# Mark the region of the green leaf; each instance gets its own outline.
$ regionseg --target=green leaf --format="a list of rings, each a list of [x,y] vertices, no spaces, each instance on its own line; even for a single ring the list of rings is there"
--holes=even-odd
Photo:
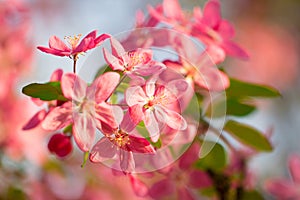
[[[205,141],[202,146],[201,148],[206,148],[206,144],[210,149],[212,145],[214,145],[212,149],[210,151],[205,157],[201,158],[195,163],[195,167],[199,169],[206,170],[210,169],[216,171],[222,170],[226,165],[227,161],[227,158],[225,150],[221,144],[210,141]]]
[[[254,128],[248,125],[244,124],[231,120],[229,120],[226,124],[224,128],[225,131],[229,133],[238,140],[244,144],[255,149],[259,151],[272,151],[272,147],[269,141],[268,140],[261,132]]]
[[[226,103],[224,99],[221,99],[223,100],[218,99],[212,102],[207,109],[205,114],[206,116],[216,118],[226,116],[224,115],[238,116],[240,117],[245,116],[255,111],[256,107],[252,105],[250,105],[239,100],[231,98],[226,99]]]
[[[257,191],[253,190],[251,191],[245,191],[243,192],[241,200],[264,200],[263,196]]]
[[[19,189],[19,188],[12,186],[11,186],[7,189],[6,194],[4,199],[9,200],[16,200],[14,199],[22,200],[26,200],[28,198],[23,190]],[[0,197],[1,199],[1,195]]]
[[[239,80],[233,79],[231,77],[230,82],[230,86],[226,91],[227,96],[230,97],[272,97],[276,97],[280,96],[280,93],[275,89],[269,86],[256,84],[252,83],[243,82]]]
[[[61,89],[60,82],[50,82],[46,83],[42,83],[44,84],[38,83],[33,83],[23,87],[22,92],[24,94],[31,97],[38,98],[44,101],[49,101],[56,100],[67,101],[67,100],[63,95]]]
[[[112,72],[112,71],[120,74],[121,75],[123,74],[122,71],[115,71],[110,68],[109,65],[105,64],[106,65],[101,66],[97,72],[94,78],[94,80],[100,76],[101,75],[107,72]]]

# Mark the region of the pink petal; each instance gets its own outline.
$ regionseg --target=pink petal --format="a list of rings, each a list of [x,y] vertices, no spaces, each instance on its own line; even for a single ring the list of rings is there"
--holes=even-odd
[[[131,120],[134,125],[136,125],[141,121],[142,121],[144,116],[143,111],[143,106],[139,104],[137,104],[128,108],[130,109],[128,110],[130,115]]]
[[[216,68],[215,68],[211,66],[203,66],[200,70],[199,74],[197,75],[195,75],[194,80],[196,84],[203,88],[207,89],[211,91],[222,91],[229,87],[230,83],[229,79],[227,75]]]
[[[236,57],[247,60],[248,58],[249,60],[249,56],[247,52],[245,51],[240,47],[236,44],[230,41],[224,41],[221,46],[222,46],[222,47],[228,55],[235,57]]]
[[[176,61],[166,60],[162,62],[167,66],[167,67],[176,70],[174,71],[179,71],[183,69],[184,69],[181,63]]]
[[[162,72],[166,67],[163,63],[151,61],[153,62],[148,63],[150,64],[144,65],[142,64],[134,67],[134,73],[135,73],[141,76],[148,76],[158,74]]]
[[[294,155],[289,158],[289,169],[292,177],[295,183],[299,184],[300,186],[300,157],[295,155]]]
[[[42,106],[45,102],[46,101],[43,101],[38,98],[31,98],[31,100],[34,104],[38,106]]]
[[[148,10],[150,15],[155,19],[158,21],[164,22],[172,24],[177,21],[173,20],[175,19],[170,19],[167,17],[166,17],[162,14],[163,13],[155,9],[151,6],[148,6]]]
[[[74,139],[80,149],[85,152],[90,151],[90,149],[91,149],[95,139],[95,136],[96,128],[94,120],[89,114],[81,113],[74,113],[74,117],[73,132]]]
[[[194,7],[193,12],[193,17],[197,20],[201,19],[203,16],[203,15],[202,11],[200,7]]]
[[[218,33],[222,36],[222,38],[226,40],[229,39],[233,38],[235,34],[235,31],[232,24],[226,20],[222,20],[219,25],[218,30],[217,29]]]
[[[89,157],[92,162],[102,162],[110,158],[112,158],[116,155],[117,151],[117,147],[108,139],[109,138],[103,137],[96,143],[92,149]]]
[[[147,195],[148,191],[148,187],[143,182],[131,175],[128,175],[129,177],[132,188],[135,194],[140,197],[145,197]]]
[[[132,121],[130,116],[129,111],[124,115],[123,119],[120,124],[120,128],[125,131],[129,133],[129,132],[133,131],[134,127],[135,129],[136,124]],[[139,119],[140,121],[143,119]]]
[[[200,145],[198,143],[194,143],[194,144],[190,146],[188,150],[180,157],[179,163],[179,167],[184,170],[186,170],[190,169],[195,161],[199,159],[199,157]],[[192,141],[191,139],[189,142]]]
[[[135,153],[149,153],[153,154],[155,151],[153,147],[151,145],[146,139],[129,135],[129,139],[130,141],[128,145],[127,145],[130,150],[131,151]]]
[[[202,22],[209,26],[210,27],[215,28],[220,22],[221,18],[220,13],[221,13],[220,8],[220,2],[217,0],[209,0],[204,7],[203,12],[203,17]]]
[[[89,99],[95,99],[96,102],[100,102],[105,101],[109,98],[116,88],[119,82],[120,76],[118,73],[112,72],[107,72],[97,78],[89,88],[88,87],[87,95]]]
[[[150,137],[153,142],[157,142],[159,138],[160,134],[158,123],[152,111],[148,109],[149,110],[146,110],[144,114],[144,118],[145,126],[149,133]]]
[[[123,58],[123,57],[126,53],[125,49],[124,48],[121,43],[117,40],[115,38],[111,37],[110,39],[112,52],[113,55],[119,57],[119,58]]]
[[[107,34],[101,34],[101,35],[97,37],[94,41],[97,47],[98,46],[102,43],[102,42],[108,38],[112,37],[111,36]]]
[[[75,74],[71,73],[67,73],[62,76],[61,87],[62,87],[62,91],[65,97],[69,99],[73,99],[73,100],[81,102],[85,96],[86,95],[86,91],[87,85],[80,77]]]
[[[143,26],[145,19],[144,13],[140,10],[139,9],[136,13],[136,18],[135,16],[136,22],[136,26],[139,27],[139,26]]]
[[[125,69],[123,65],[124,64],[121,64],[120,60],[109,52],[104,48],[103,47],[103,52],[104,58],[109,66],[114,70],[118,70],[123,71]]]
[[[96,37],[97,31],[95,30],[91,32],[85,36],[77,46],[74,50],[73,48],[73,53],[76,52],[81,53],[79,52],[84,52],[95,47],[96,45],[94,41]]]
[[[120,156],[119,154],[120,160],[120,166],[122,171],[126,173],[128,173],[133,172],[135,168],[135,164],[132,152],[128,151],[125,151],[121,149],[120,152]]]
[[[58,69],[54,71],[51,76],[50,81],[61,81],[62,76],[63,74],[63,70],[62,69]]]
[[[192,195],[187,186],[185,187],[178,188],[178,199],[183,200],[196,200],[196,198]]]
[[[146,94],[149,98],[150,97],[154,96],[155,90],[155,86],[156,78],[152,77],[148,80],[147,81],[145,86]]]
[[[51,36],[49,40],[49,45],[50,49],[53,49],[67,52],[69,51],[70,53],[70,48],[60,39],[56,36]]]
[[[38,112],[23,126],[22,130],[29,130],[38,126],[45,117],[47,113],[45,110],[42,110]]]
[[[157,116],[157,119],[162,122],[166,124],[173,129],[178,130],[185,130],[187,127],[187,123],[186,121],[181,115],[174,111],[168,109],[162,106],[157,105],[155,108],[155,116]]]
[[[61,57],[65,56],[69,56],[71,53],[70,49],[69,51],[63,51],[49,48],[38,46],[37,48],[41,51],[47,53],[58,56],[63,56]]]
[[[143,105],[147,103],[147,97],[143,89],[139,86],[132,86],[134,87],[129,87],[125,92],[125,97],[126,103],[127,103],[129,107],[131,107],[136,104],[140,104]]]
[[[300,197],[300,195],[298,191],[297,190],[297,186],[293,185],[292,183],[285,180],[272,180],[267,182],[266,181],[265,187],[268,192],[275,196],[279,199],[299,199]]]
[[[184,15],[180,5],[178,1],[179,0],[164,0],[162,4],[163,5],[163,9],[166,16],[172,19],[180,21],[184,19]]]
[[[114,115],[114,110],[115,108],[111,105],[107,104],[106,102],[102,102],[97,104],[95,109],[96,113],[94,117],[95,117],[97,125],[98,128],[101,129],[103,128],[102,125],[104,123],[109,126],[108,129],[114,129],[118,127],[118,124],[116,119],[120,119],[118,118],[123,116],[116,116]],[[117,113],[117,115],[121,114],[119,113]]]
[[[167,83],[166,89],[173,95],[178,99],[183,95],[184,95],[187,90],[189,86],[187,82],[183,79],[177,79],[179,80],[174,80]]]
[[[41,124],[43,129],[51,131],[59,130],[59,129],[63,128],[71,123],[72,123],[72,104],[71,102],[67,102],[60,106],[56,107],[50,111],[42,122]]]
[[[160,199],[164,197],[169,196],[174,194],[176,190],[175,185],[173,184],[176,184],[168,179],[164,179],[160,181],[152,185],[152,186],[149,190],[149,194],[152,198],[156,199]]]
[[[190,172],[190,176],[189,182],[190,186],[191,186],[198,189],[203,188],[209,187],[213,185],[212,181],[207,173],[198,170],[196,170]]]

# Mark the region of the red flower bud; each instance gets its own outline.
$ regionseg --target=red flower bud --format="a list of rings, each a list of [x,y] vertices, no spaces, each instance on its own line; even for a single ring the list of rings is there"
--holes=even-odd
[[[58,156],[59,157],[64,157],[68,155],[72,151],[73,147],[69,136],[64,135],[59,133],[60,134],[54,134],[50,139],[48,144],[48,148],[50,152]]]

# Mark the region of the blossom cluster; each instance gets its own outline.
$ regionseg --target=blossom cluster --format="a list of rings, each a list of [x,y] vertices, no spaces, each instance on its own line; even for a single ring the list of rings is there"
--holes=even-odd
[[[177,0],[165,0],[155,7],[148,6],[149,16],[145,17],[141,10],[137,14],[135,29],[123,38],[114,37],[106,33],[98,35],[96,30],[91,32],[81,39],[81,35],[65,37],[67,44],[56,36],[50,36],[49,47],[38,46],[39,51],[61,57],[69,57],[73,62],[73,72],[64,72],[60,69],[55,69],[48,83],[33,83],[24,87],[22,92],[30,97],[35,104],[43,107],[23,126],[23,130],[32,130],[39,128],[52,134],[48,142],[48,150],[60,158],[70,157],[73,150],[78,148],[83,154],[82,168],[89,159],[93,163],[102,163],[114,169],[113,173],[127,176],[136,195],[157,199],[169,197],[176,199],[197,199],[199,194],[221,199],[238,199],[243,195],[257,195],[252,182],[252,174],[246,170],[245,163],[248,158],[260,151],[272,151],[272,146],[267,137],[254,128],[227,118],[218,112],[221,102],[225,103],[225,110],[229,115],[242,116],[251,113],[256,107],[244,101],[257,97],[277,97],[279,92],[269,87],[242,82],[231,78],[218,66],[229,56],[248,60],[248,54],[233,41],[235,32],[232,24],[221,17],[220,1],[216,0],[209,0],[202,9],[196,6],[191,14],[183,10]],[[101,49],[101,55],[105,62],[91,83],[87,83],[76,70],[77,62],[81,55],[96,48]],[[226,119],[224,129],[227,133],[226,137],[217,129],[210,124],[209,118],[220,118]],[[226,146],[215,141],[206,141],[207,130],[214,132]],[[238,140],[247,153],[235,148],[227,138],[228,135]],[[156,48],[174,53],[176,58],[161,58]],[[228,99],[213,99],[212,95],[226,93]],[[250,132],[250,136],[239,134],[242,132]],[[227,159],[226,149],[231,158]],[[241,110],[232,108],[237,105]],[[206,156],[200,156],[207,150]]]

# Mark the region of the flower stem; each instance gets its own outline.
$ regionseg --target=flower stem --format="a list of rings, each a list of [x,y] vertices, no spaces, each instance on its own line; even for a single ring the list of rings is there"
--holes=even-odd
[[[73,63],[73,73],[76,74],[76,68],[77,56],[74,56]]]
[[[115,91],[119,86],[125,79],[127,76],[128,75],[124,74],[117,85],[116,85],[114,89],[109,96],[105,101],[106,103],[110,97]]]

